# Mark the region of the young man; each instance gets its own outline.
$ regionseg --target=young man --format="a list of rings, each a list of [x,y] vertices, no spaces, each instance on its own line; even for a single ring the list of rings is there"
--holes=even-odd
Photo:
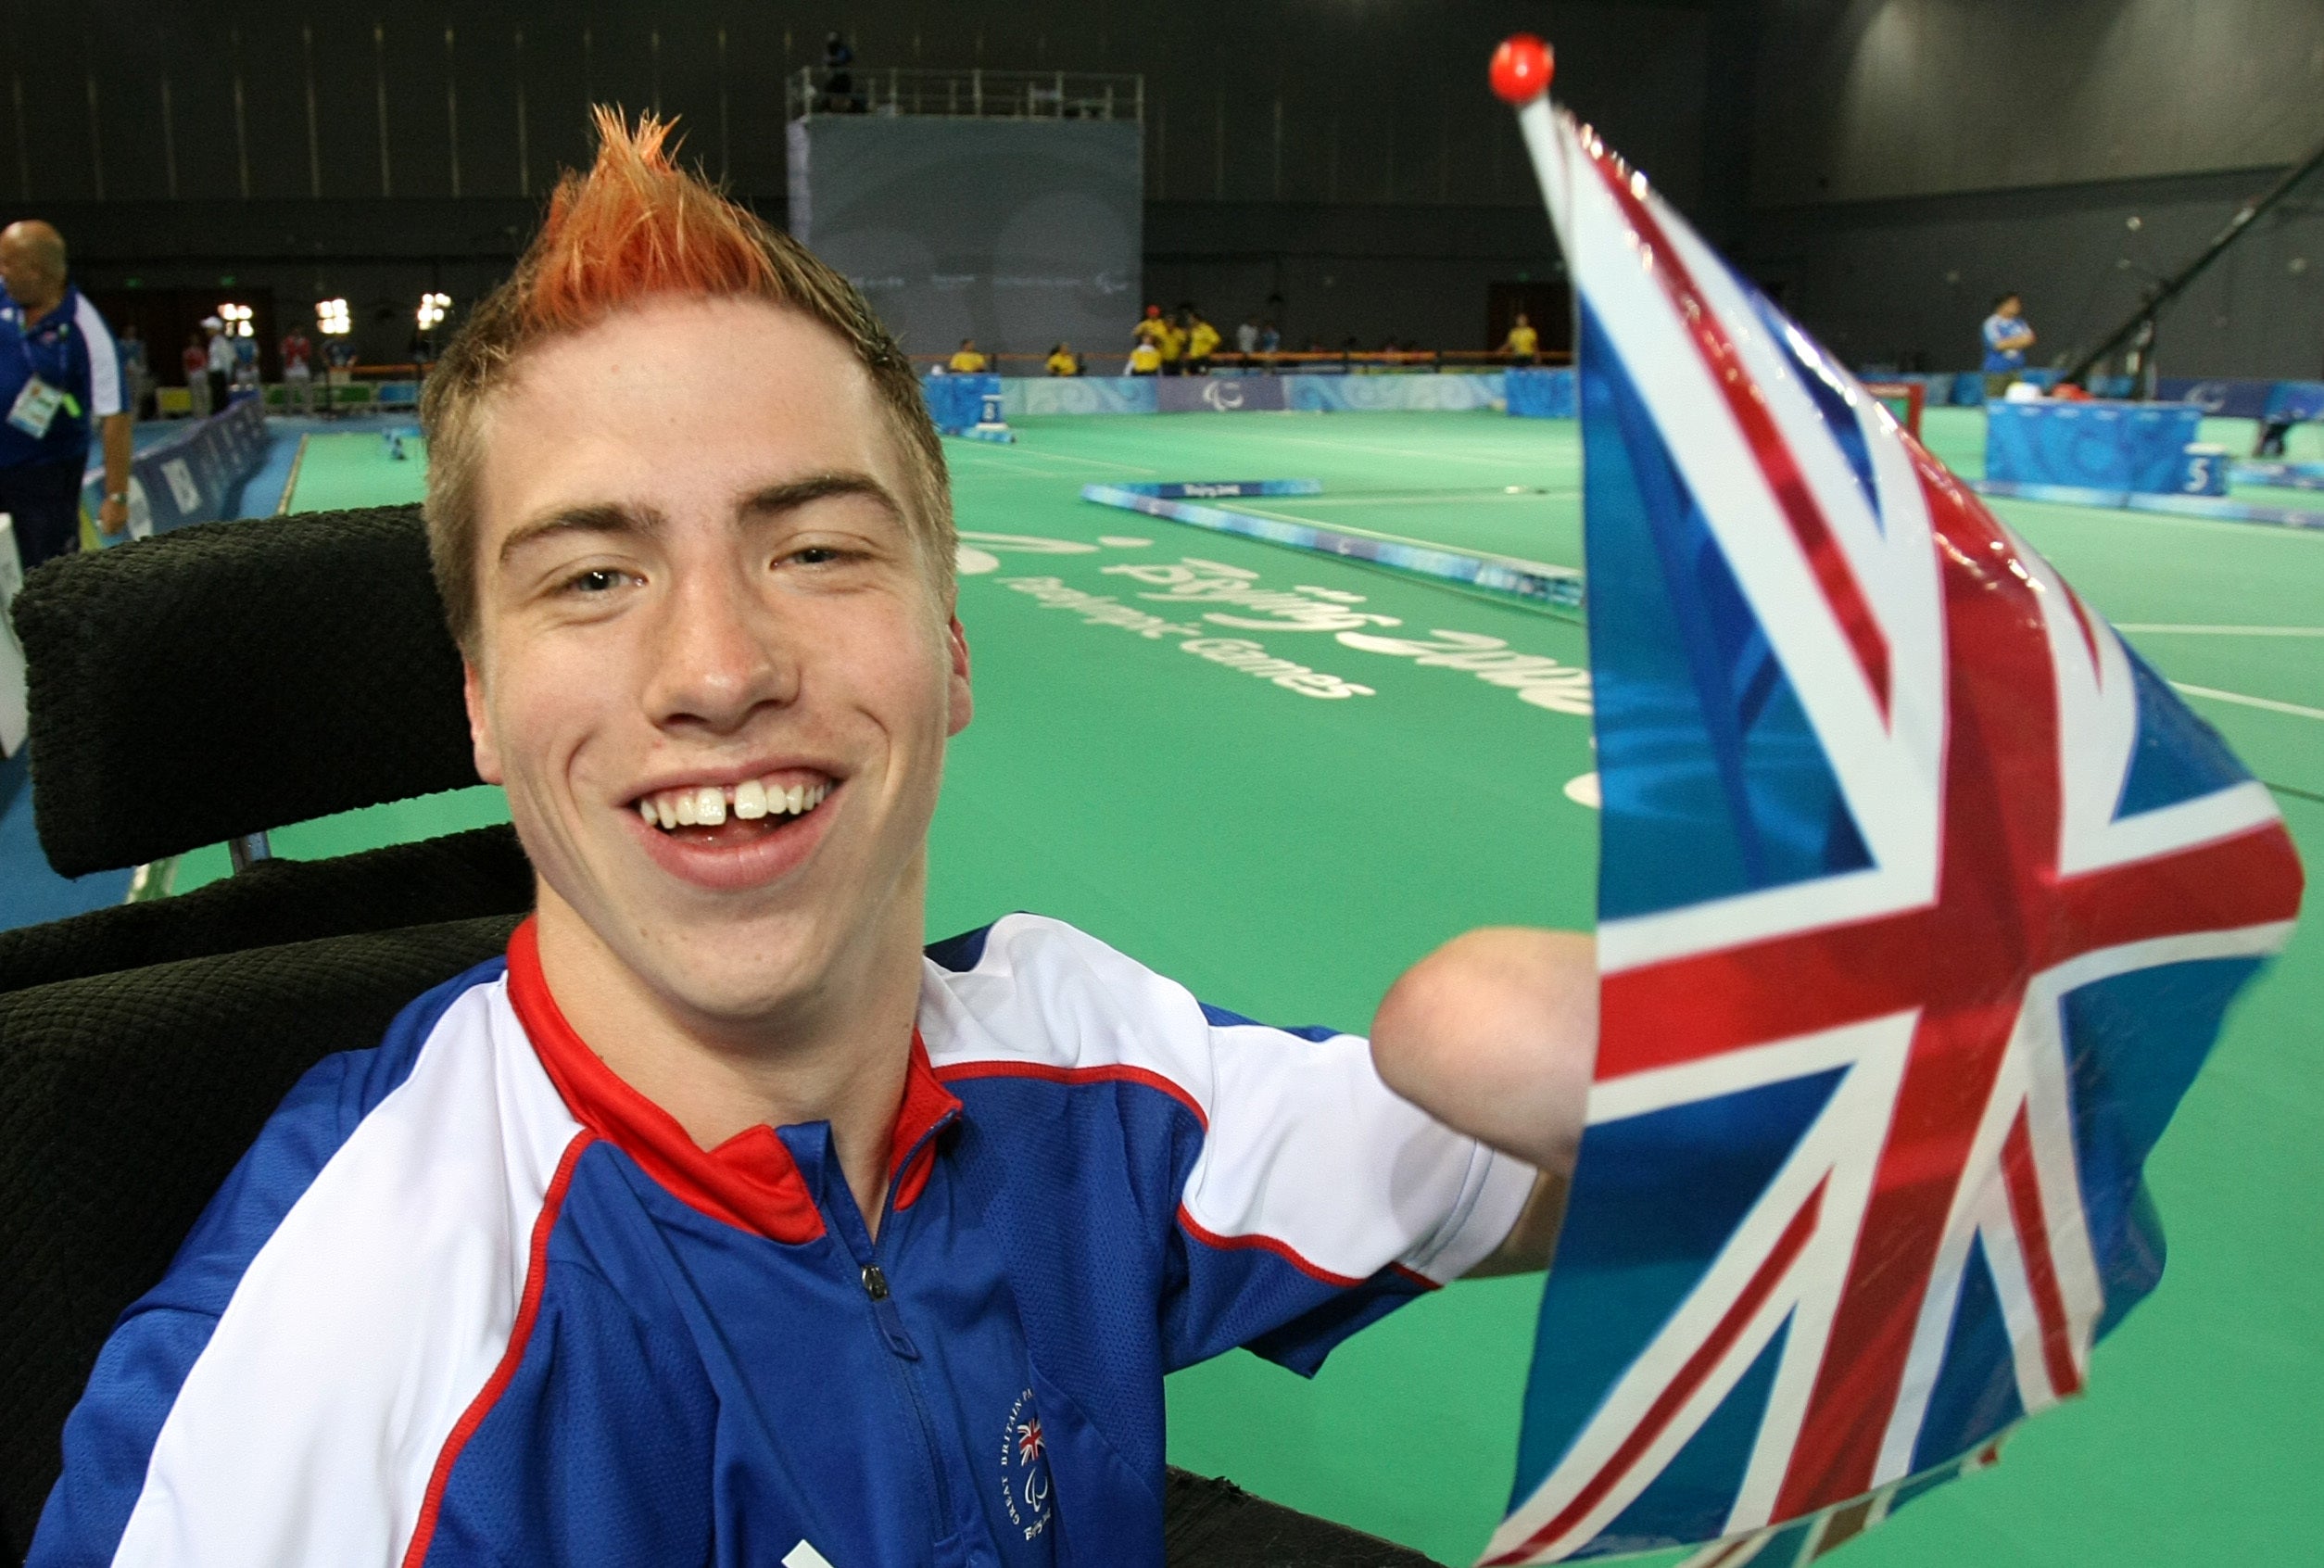
[[[1541,1266],[1578,1131],[1596,1019],[1589,944],[1545,932],[1472,932],[1397,982],[1377,1040],[1271,1030],[1216,1010],[1070,926],[1023,915],[922,952],[926,841],[948,740],[971,716],[943,458],[906,359],[840,276],[671,166],[659,126],[606,123],[596,171],[564,184],[515,277],[462,328],[427,389],[430,547],[459,646],[479,772],[502,786],[538,878],[537,905],[507,955],[414,1002],[378,1048],[323,1062],[287,1098],[155,1290],[124,1315],[66,1433],[66,1462],[30,1562],[221,1563],[1160,1564],[1164,1372],[1239,1345],[1307,1371],[1340,1339],[1420,1291],[1477,1269]]]

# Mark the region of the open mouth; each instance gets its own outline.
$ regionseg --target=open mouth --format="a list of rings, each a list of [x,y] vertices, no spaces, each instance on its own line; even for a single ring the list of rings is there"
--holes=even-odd
[[[738,847],[771,838],[817,811],[838,786],[828,778],[803,779],[771,778],[726,786],[694,786],[655,790],[634,803],[641,818],[658,832],[682,842],[714,848]]]

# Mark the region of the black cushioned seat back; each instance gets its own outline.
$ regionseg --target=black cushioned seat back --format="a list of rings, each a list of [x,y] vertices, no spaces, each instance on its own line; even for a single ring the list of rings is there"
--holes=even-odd
[[[195,1220],[290,1086],[315,1062],[335,1052],[375,1046],[395,1013],[427,989],[502,951],[515,920],[507,917],[315,941],[165,964],[0,994],[0,1536],[20,1555],[59,1467],[60,1430],[119,1312],[158,1280]]]
[[[461,693],[461,668],[429,572],[419,508],[407,506],[200,525],[97,554],[64,557],[32,573],[12,615],[27,653],[35,822],[49,860],[65,876],[127,866],[332,813],[476,783]]]
[[[320,861],[270,860],[183,895],[115,906],[49,923],[0,932],[0,993],[160,963],[321,938],[527,911],[533,903],[532,871],[511,827],[498,826]]]

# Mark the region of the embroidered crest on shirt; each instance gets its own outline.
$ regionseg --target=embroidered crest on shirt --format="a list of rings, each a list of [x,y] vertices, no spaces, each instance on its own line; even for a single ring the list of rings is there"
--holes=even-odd
[[[1053,1486],[1041,1420],[1034,1407],[1032,1390],[1027,1387],[1017,1397],[1004,1425],[1001,1447],[1003,1496],[1007,1516],[1027,1542],[1044,1532],[1053,1515]]]

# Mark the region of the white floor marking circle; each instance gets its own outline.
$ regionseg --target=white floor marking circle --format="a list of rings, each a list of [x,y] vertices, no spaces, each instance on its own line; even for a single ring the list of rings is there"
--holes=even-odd
[[[1562,787],[1565,796],[1579,804],[1594,810],[1602,808],[1599,776],[1595,770],[1571,779]]]

